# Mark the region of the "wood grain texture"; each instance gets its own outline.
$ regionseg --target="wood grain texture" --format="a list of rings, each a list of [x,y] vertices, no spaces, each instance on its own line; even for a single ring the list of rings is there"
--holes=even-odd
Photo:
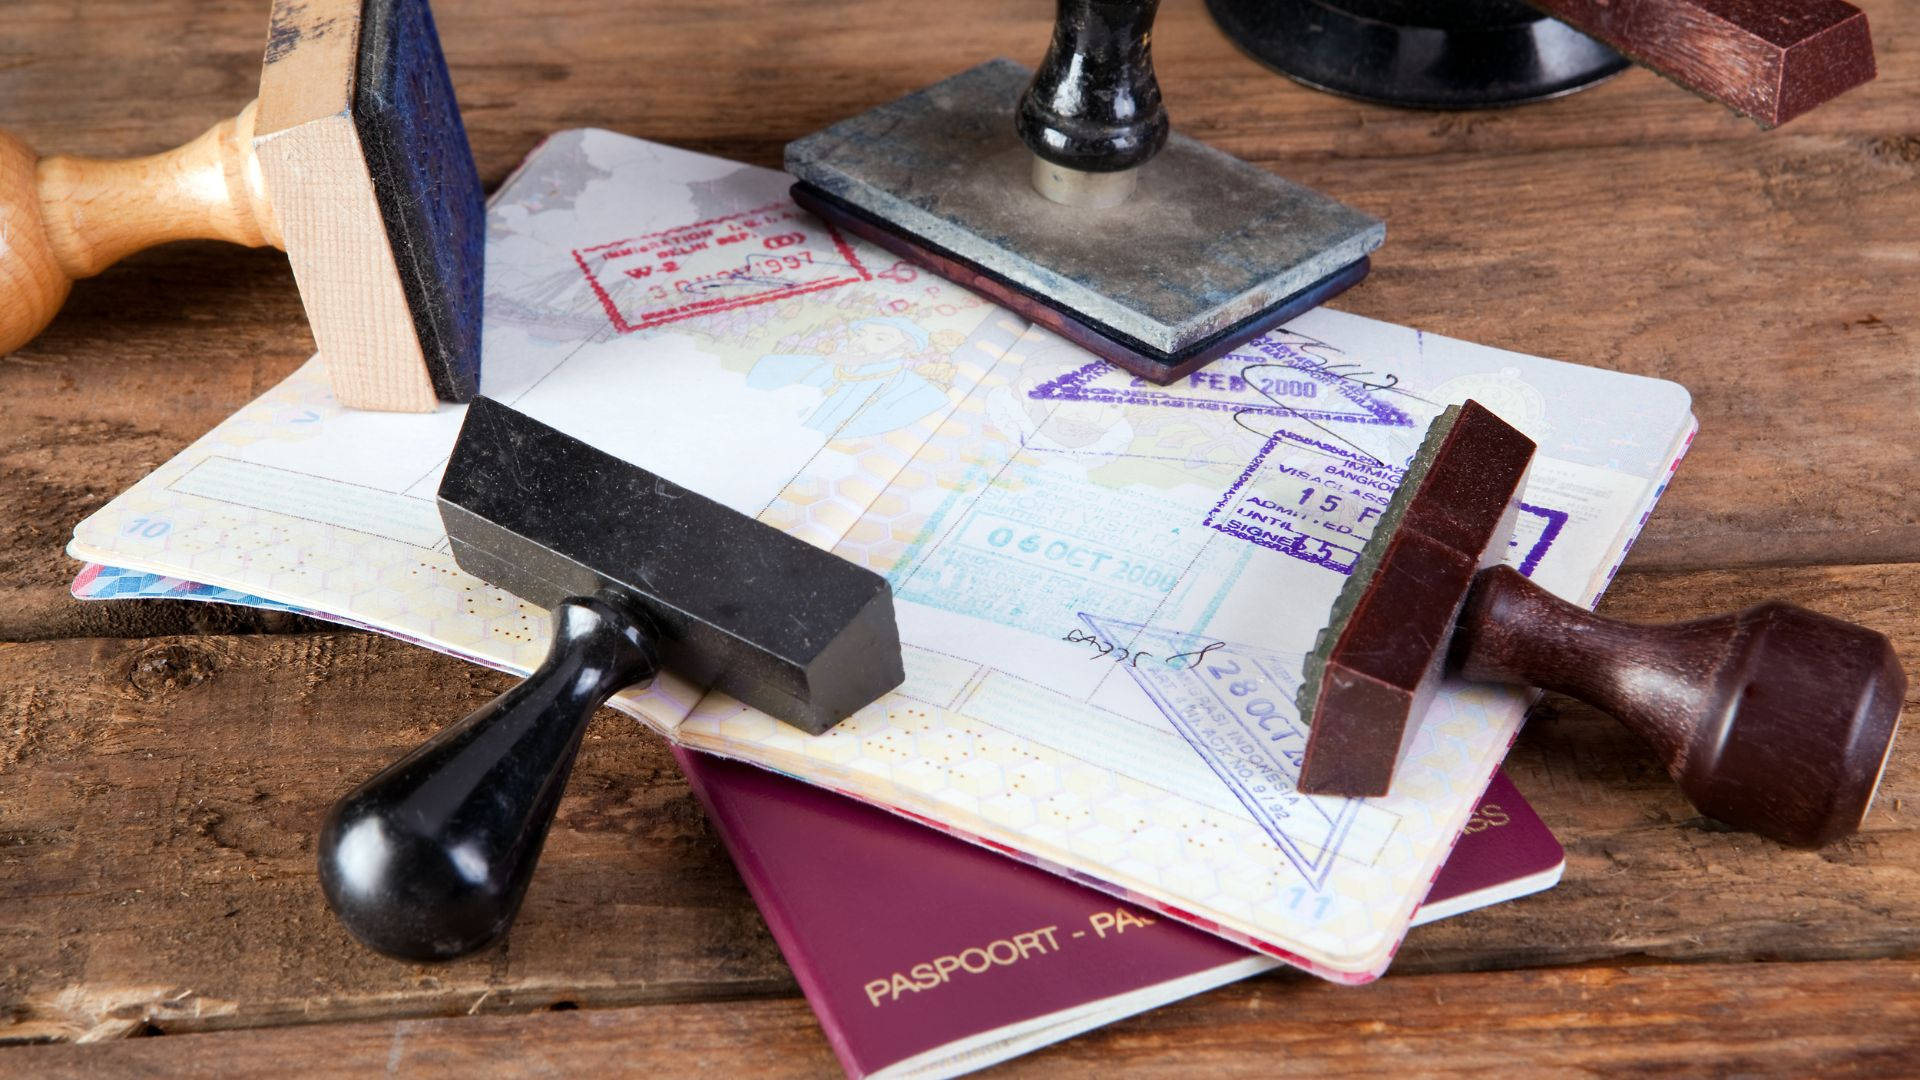
[[[1874,77],[1876,68],[1866,14],[1843,0],[1528,0],[1537,7],[1688,88],[1773,128]]]
[[[10,299],[0,310],[0,355],[10,351],[34,337],[56,313],[70,291],[72,277],[64,271],[45,228],[37,183],[37,155],[32,148],[12,135],[0,131],[0,235],[7,238],[6,250],[0,254],[0,295]]]
[[[1920,1031],[1910,1022],[1920,1004],[1920,962],[1773,964],[1763,980],[1748,966],[1591,968],[1510,974],[1499,979],[1454,975],[1411,976],[1354,990],[1283,974],[1267,976],[1113,1025],[1000,1068],[999,1076],[1111,1077],[1120,1061],[1128,1077],[1323,1077],[1337,1075],[1483,1076],[1510,1072],[1530,1077],[1717,1072],[1745,1075],[1886,1076],[1905,1071],[1920,1052]],[[45,1080],[117,1074],[159,1078],[277,1078],[290,1061],[314,1078],[362,1076],[381,1071],[415,1077],[591,1075],[614,1061],[625,1076],[684,1072],[690,1064],[716,1076],[813,1077],[833,1074],[835,1066],[804,1005],[790,1000],[686,1004],[542,1014],[310,1026],[14,1051],[11,1062]]]
[[[0,355],[31,341],[54,316],[68,291],[58,280],[91,277],[134,252],[183,238],[286,247],[337,395],[355,407],[418,412],[435,408],[439,397],[462,401],[476,393],[481,249],[480,194],[429,20],[417,2],[380,38],[398,57],[382,52],[374,94],[356,95],[362,0],[277,4],[258,100],[176,149],[125,160],[56,155],[37,161],[18,138],[0,142],[0,237],[18,233],[23,239],[0,246]],[[409,95],[415,82],[434,88],[422,101]],[[420,161],[432,162],[431,175],[415,176]]]
[[[328,800],[509,680],[410,647],[293,620],[187,603],[78,604],[64,594],[75,566],[60,553],[73,524],[303,362],[315,349],[284,259],[193,241],[135,255],[81,286],[36,343],[0,361],[0,642],[0,754],[0,1041],[213,1032],[0,1053],[0,1073],[218,1072],[359,1065],[494,1070],[829,1073],[824,1044],[738,879],[657,741],[612,716],[597,719],[521,922],[504,948],[436,969],[389,963],[352,946],[320,905],[309,839]],[[1889,631],[1903,655],[1919,656],[1920,458],[1907,439],[1920,386],[1920,142],[1911,107],[1920,89],[1915,0],[1868,0],[1882,74],[1770,136],[1724,110],[1697,107],[1645,70],[1553,103],[1489,114],[1403,112],[1333,99],[1268,74],[1225,42],[1195,0],[1167,0],[1155,27],[1155,59],[1174,127],[1389,219],[1372,277],[1338,307],[1494,345],[1681,380],[1693,390],[1703,432],[1602,611],[1652,621],[1780,598]],[[1071,1042],[1010,1071],[1224,1073],[1478,1070],[1520,1060],[1540,1071],[1888,1072],[1913,1059],[1911,961],[1920,957],[1920,752],[1900,743],[1865,831],[1820,853],[1788,852],[1696,817],[1650,752],[1610,718],[1549,698],[1515,746],[1508,771],[1570,851],[1566,881],[1547,894],[1420,928],[1380,985],[1350,992],[1282,975]],[[774,166],[786,141],[998,54],[1034,64],[1045,50],[1051,5],[993,0],[933,7],[853,0],[797,5],[665,0],[646,6],[465,0],[436,12],[482,179],[494,185],[549,131],[589,124]],[[263,7],[255,0],[17,0],[0,27],[0,122],[36,145],[109,158],[153,153],[190,139],[257,91]]]
[[[0,1039],[108,1037],[177,1024],[186,1029],[353,1017],[458,1014],[486,994],[489,1008],[543,1007],[558,1001],[604,1004],[791,992],[792,983],[749,900],[659,740],[607,713],[591,729],[532,890],[509,942],[468,961],[430,967],[389,961],[354,944],[325,907],[316,884],[313,838],[331,801],[446,723],[508,687],[511,679],[391,641],[358,633],[241,638],[191,637],[132,642],[79,640],[0,646],[0,802]]]
[[[71,1039],[320,1021],[539,1009],[564,1000],[586,1006],[789,995],[794,985],[750,901],[659,739],[607,712],[595,721],[518,922],[504,946],[453,964],[425,967],[388,961],[354,945],[325,909],[315,882],[312,837],[333,798],[512,681],[461,662],[370,634],[63,640],[0,647],[0,1040]],[[1533,719],[1509,760],[1508,772],[1569,850],[1565,882],[1549,893],[1417,929],[1387,980],[1409,973],[1533,967],[1647,956],[1676,961],[1859,959],[1920,956],[1920,742],[1897,743],[1880,796],[1861,834],[1817,852],[1797,852],[1703,821],[1689,809],[1653,754],[1611,719],[1562,700]],[[1778,594],[1889,630],[1900,650],[1920,655],[1920,567],[1857,567],[1739,574],[1676,574],[1624,581],[1608,613],[1648,621]]]
[[[829,0],[792,11],[768,11],[745,0],[664,0],[639,15],[617,5],[573,3],[536,9],[507,0],[466,0],[438,13],[440,32],[484,181],[495,185],[542,135],[567,126],[597,125],[777,167],[784,142],[997,55],[1036,65],[1045,52],[1054,8],[1022,0],[975,0],[932,12],[867,0]],[[1545,104],[1495,112],[1441,113],[1397,110],[1328,98],[1266,71],[1227,42],[1196,0],[1168,0],[1155,20],[1154,61],[1175,129],[1249,157],[1250,147],[1274,160],[1423,155],[1442,147],[1504,151],[1764,139],[1744,119],[1676,98],[1671,85],[1649,71],[1635,70],[1592,90]],[[251,0],[102,1],[81,11],[60,0],[17,0],[0,43],[0,101],[7,101],[7,123],[35,144],[102,156],[150,152],[184,141],[257,91],[262,7]],[[1870,138],[1905,129],[1901,112],[1920,84],[1900,0],[1867,0],[1862,5],[1877,31],[1881,73],[1874,83],[1795,122],[1794,134]]]
[[[178,633],[206,629],[240,633],[287,624],[287,619],[187,602],[142,602],[125,605],[81,604],[66,592],[77,565],[63,554],[74,524],[214,425],[241,402],[261,394],[313,353],[313,343],[285,260],[278,252],[238,250],[210,243],[182,243],[134,256],[78,290],[59,319],[29,349],[0,359],[0,593],[0,640],[28,640],[52,636]],[[219,326],[219,347],[210,348],[195,330]]]
[[[1529,353],[1677,380],[1691,391],[1701,433],[1631,557],[1636,565],[1678,567],[1907,560],[1920,550],[1920,504],[1909,497],[1920,451],[1887,435],[1912,417],[1920,386],[1911,337],[1920,317],[1920,137],[1852,145],[1782,133],[1745,142],[1654,149],[1588,148],[1554,168],[1530,155],[1467,153],[1368,161],[1359,167],[1295,167],[1295,175],[1390,223],[1369,280],[1335,303],[1345,310]]]
[[[250,247],[282,245],[271,202],[252,149],[257,105],[250,102],[235,116],[219,122],[180,148],[142,158],[114,160],[56,155],[42,159],[36,169],[44,229],[62,270],[73,278],[91,277],[135,251],[179,239],[215,239]]]

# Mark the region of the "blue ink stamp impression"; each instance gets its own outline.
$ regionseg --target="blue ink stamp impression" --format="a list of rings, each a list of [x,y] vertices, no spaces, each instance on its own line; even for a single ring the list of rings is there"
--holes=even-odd
[[[1181,736],[1188,741],[1239,800],[1312,890],[1322,889],[1353,828],[1365,800],[1308,796],[1296,791],[1307,731],[1294,706],[1303,658],[1135,623],[1081,613],[1080,618],[1094,634],[1108,641],[1131,643],[1138,662],[1122,665]]]

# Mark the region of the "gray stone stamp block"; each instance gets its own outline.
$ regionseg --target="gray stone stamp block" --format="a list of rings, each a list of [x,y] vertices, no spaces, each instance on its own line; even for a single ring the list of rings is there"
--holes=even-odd
[[[1161,153],[1141,167],[1136,194],[1120,206],[1102,209],[1063,206],[1045,199],[1030,185],[1031,154],[1015,132],[1014,109],[1030,74],[1023,66],[1002,58],[788,144],[785,166],[797,179],[985,268],[1042,297],[1165,353],[1177,354],[1358,262],[1384,241],[1384,222],[1175,132]]]

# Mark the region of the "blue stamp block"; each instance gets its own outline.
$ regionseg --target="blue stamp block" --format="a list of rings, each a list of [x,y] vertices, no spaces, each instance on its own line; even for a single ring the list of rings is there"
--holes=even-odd
[[[367,0],[363,13],[353,112],[395,261],[436,394],[445,401],[470,401],[479,388],[484,258],[484,197],[428,4],[423,0]]]

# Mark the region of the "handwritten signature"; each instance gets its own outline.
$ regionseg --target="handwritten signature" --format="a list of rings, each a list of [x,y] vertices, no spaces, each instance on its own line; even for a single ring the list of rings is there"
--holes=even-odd
[[[1357,363],[1335,360],[1314,351],[1317,347],[1339,354],[1335,347],[1306,335],[1294,334],[1290,340],[1281,344],[1299,354],[1309,364],[1266,362],[1249,364],[1242,371],[1243,378],[1277,409],[1323,434],[1329,439],[1374,465],[1384,467],[1387,463],[1333,429],[1305,415],[1276,397],[1269,387],[1276,384],[1250,378],[1256,372],[1308,372],[1326,375],[1369,391],[1393,393],[1430,405],[1436,403],[1400,387],[1397,374],[1372,371]],[[1275,438],[1279,429],[1265,430],[1249,421],[1249,416],[1264,415],[1249,408],[1236,411],[1233,419],[1244,429],[1266,439]],[[1333,457],[1342,455],[1318,450],[1307,444],[1310,451]]]
[[[734,288],[747,288],[785,290],[796,288],[802,283],[798,281],[750,273],[748,267],[723,272],[718,276],[704,280],[678,283],[679,290],[684,293],[708,292]]]
[[[1068,630],[1061,640],[1079,644],[1087,644],[1093,649],[1089,659],[1110,659],[1116,663],[1127,663],[1131,667],[1137,668],[1141,659],[1154,659],[1153,654],[1142,651],[1133,651],[1116,643],[1108,641],[1097,635],[1076,628]],[[1196,650],[1175,654],[1160,661],[1177,670],[1197,668],[1211,651],[1224,647],[1224,642],[1216,641]]]

